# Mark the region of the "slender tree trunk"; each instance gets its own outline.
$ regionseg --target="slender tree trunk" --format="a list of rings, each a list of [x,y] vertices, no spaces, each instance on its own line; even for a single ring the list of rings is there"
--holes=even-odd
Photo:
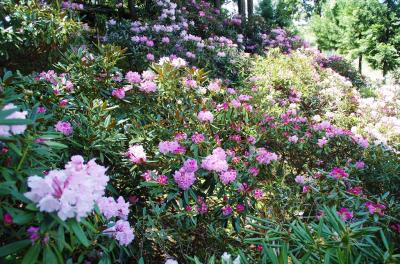
[[[253,15],[254,11],[253,12],[254,8],[254,5],[253,0],[247,0],[247,4],[248,16],[249,20]]]
[[[386,76],[388,72],[388,69],[387,64],[385,61],[383,64],[383,71],[384,83],[386,83]]]
[[[215,0],[215,8],[219,10],[221,9],[221,0]]]
[[[238,0],[238,7],[239,15],[241,15],[243,21],[245,20],[246,16],[246,0]]]
[[[358,69],[360,74],[362,74],[362,54],[360,54],[358,60]]]
[[[135,18],[136,14],[136,10],[135,5],[133,1],[134,0],[128,0],[128,5],[129,13],[131,18]]]
[[[320,0],[315,0],[314,4],[315,8],[315,13],[319,16],[321,16],[322,10],[322,4]]]
[[[145,0],[145,8],[148,14],[150,14],[152,10],[152,0]]]

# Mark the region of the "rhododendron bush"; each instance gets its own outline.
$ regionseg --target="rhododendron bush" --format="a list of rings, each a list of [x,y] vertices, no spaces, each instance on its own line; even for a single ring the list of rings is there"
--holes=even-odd
[[[10,263],[315,263],[349,263],[358,262],[395,263],[399,260],[400,222],[398,153],[391,144],[393,131],[387,134],[391,139],[377,142],[366,125],[378,127],[376,116],[393,113],[378,102],[377,115],[364,113],[369,100],[384,100],[393,108],[392,94],[384,91],[374,99],[365,99],[352,83],[320,62],[321,54],[309,49],[297,49],[302,41],[281,29],[259,35],[261,43],[240,34],[240,19],[215,12],[207,2],[194,1],[188,6],[159,0],[155,5],[157,21],[108,19],[105,35],[98,39],[106,43],[93,45],[88,39],[86,45],[71,45],[54,64],[28,74],[5,71],[0,81],[0,216],[0,260]],[[76,17],[82,8],[76,4],[63,4],[64,12]],[[259,52],[257,56],[243,51]]]

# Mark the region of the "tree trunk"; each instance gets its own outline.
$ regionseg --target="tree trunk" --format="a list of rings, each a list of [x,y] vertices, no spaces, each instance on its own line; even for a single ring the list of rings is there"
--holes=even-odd
[[[221,0],[215,0],[215,8],[219,10],[221,9]]]
[[[362,74],[362,54],[360,54],[358,60],[358,69],[360,74]]]
[[[248,17],[249,19],[253,16],[254,10],[253,12],[254,8],[253,0],[247,0]]]
[[[322,12],[322,4],[320,0],[315,0],[314,4],[315,8],[315,13],[319,16],[321,16]]]
[[[148,14],[151,14],[152,8],[152,0],[145,0],[145,9]]]
[[[242,21],[244,21],[246,17],[246,0],[238,0],[238,8],[239,14],[242,18]]]
[[[136,14],[136,10],[135,5],[133,1],[134,0],[128,0],[128,7],[130,16],[132,19],[135,18]]]
[[[387,64],[385,61],[383,64],[383,74],[385,84],[386,82],[386,74],[387,76],[388,70]]]

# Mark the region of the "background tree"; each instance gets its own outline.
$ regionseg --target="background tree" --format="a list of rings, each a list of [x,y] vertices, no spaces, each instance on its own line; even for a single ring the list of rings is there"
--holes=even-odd
[[[296,13],[298,9],[298,0],[279,0],[275,1],[269,0],[262,0],[260,3],[257,11],[265,20],[271,27],[288,27],[292,25],[293,18]]]
[[[364,57],[374,69],[379,69],[383,71],[384,77],[387,72],[396,68],[399,64],[399,39],[400,25],[399,18],[396,12],[397,7],[393,1],[380,2],[379,0],[340,0],[327,2],[324,7],[321,16],[313,16],[312,28],[317,38],[318,47],[324,50],[336,50],[340,53],[348,56],[353,59],[358,58],[359,71],[362,72],[362,62]]]

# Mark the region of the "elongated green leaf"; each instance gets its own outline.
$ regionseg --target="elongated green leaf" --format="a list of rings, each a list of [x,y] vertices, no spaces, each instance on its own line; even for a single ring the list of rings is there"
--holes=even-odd
[[[0,248],[0,257],[3,257],[9,255],[18,251],[26,247],[31,244],[31,241],[29,240],[20,240],[22,241],[17,241],[6,245],[1,247]]]
[[[40,254],[41,250],[41,246],[38,242],[31,247],[25,255],[22,261],[22,264],[31,264],[36,263],[37,260]]]
[[[75,221],[73,221],[69,223],[69,225],[72,230],[76,236],[79,241],[86,247],[88,247],[90,245],[89,241],[86,236],[80,225]]]

